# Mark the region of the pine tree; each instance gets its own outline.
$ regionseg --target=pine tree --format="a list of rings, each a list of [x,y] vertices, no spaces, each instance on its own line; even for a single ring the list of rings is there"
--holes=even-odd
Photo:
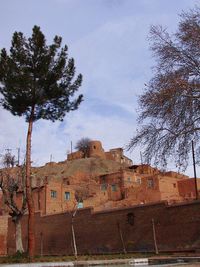
[[[1,50],[0,57],[0,92],[2,96],[0,103],[3,107],[14,115],[19,116],[24,116],[28,125],[28,129],[26,143],[26,190],[29,215],[28,226],[28,250],[30,258],[34,257],[35,246],[34,229],[34,205],[32,197],[32,192],[30,180],[31,174],[31,140],[33,123],[40,119],[44,119],[54,121],[63,119],[66,113],[77,109],[83,98],[82,94],[76,97],[74,95],[81,85],[82,79],[82,75],[75,76],[75,67],[73,58],[68,58],[68,50],[67,46],[61,47],[62,38],[56,35],[51,45],[47,45],[45,37],[38,26],[34,26],[32,32],[32,36],[27,39],[22,32],[14,32],[12,39],[12,43],[9,54],[5,48]]]

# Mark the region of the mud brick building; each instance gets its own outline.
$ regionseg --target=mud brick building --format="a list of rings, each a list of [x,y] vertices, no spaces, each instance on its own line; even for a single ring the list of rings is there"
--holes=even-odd
[[[40,212],[45,215],[74,209],[77,205],[81,208],[93,207],[97,211],[134,205],[158,202],[163,200],[169,203],[178,203],[186,200],[189,201],[196,199],[196,192],[194,180],[185,175],[174,172],[163,172],[148,165],[131,165],[132,161],[125,157],[121,148],[112,149],[105,153],[100,141],[91,141],[89,149],[89,156],[83,159],[83,153],[79,151],[69,154],[67,160],[59,163],[51,162],[42,167],[32,168],[32,185],[35,210]],[[18,190],[16,197],[17,204],[21,206],[22,200],[22,191]],[[3,198],[0,193],[1,208],[0,212],[5,214],[9,211],[3,204]],[[198,188],[200,188],[200,182],[198,182]]]
[[[100,176],[99,179],[101,185],[101,189],[107,196],[108,200],[116,201],[118,202],[113,203],[113,206],[124,206],[142,204],[156,202],[165,200],[169,203],[181,202],[182,201],[195,199],[195,181],[187,176],[173,172],[161,172],[157,169],[151,167],[147,165],[135,165],[128,169],[121,170],[115,173],[107,174]],[[197,185],[200,189],[200,180]]]
[[[131,165],[132,161],[125,156],[121,148],[112,149],[108,152],[105,152],[100,141],[91,141],[89,148],[89,156],[83,159],[83,153],[79,151],[69,154],[67,160],[59,163],[51,162],[42,167],[32,168],[32,185],[35,210],[39,211],[43,214],[49,214],[67,211],[73,209],[77,206],[83,208],[92,207],[96,211],[142,204],[158,202],[163,200],[169,203],[178,203],[186,200],[191,201],[196,198],[195,181],[187,176],[174,172],[163,172],[148,165]],[[22,201],[22,189],[17,191],[16,198],[17,205],[21,205]],[[8,210],[3,203],[3,198],[0,193],[1,208],[0,213],[7,213]],[[197,186],[200,188],[200,181]]]

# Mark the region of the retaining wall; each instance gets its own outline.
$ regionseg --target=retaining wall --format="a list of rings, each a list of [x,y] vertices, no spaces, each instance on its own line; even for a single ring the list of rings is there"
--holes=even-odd
[[[200,200],[196,202],[172,206],[168,206],[163,202],[154,204],[135,206],[127,208],[94,213],[92,209],[79,209],[74,220],[74,227],[78,252],[79,254],[118,253],[122,253],[124,250],[129,251],[154,251],[154,244],[152,218],[154,222],[158,250],[163,251],[169,251],[198,250],[200,246]],[[53,255],[58,255],[73,254],[73,250],[71,228],[71,217],[70,213],[64,213],[42,216],[38,212],[35,217],[36,225],[36,254]],[[15,238],[13,221],[9,220],[8,243],[8,253],[12,255],[15,251]],[[22,221],[23,233],[23,242],[26,249],[27,246],[27,217],[25,216]]]

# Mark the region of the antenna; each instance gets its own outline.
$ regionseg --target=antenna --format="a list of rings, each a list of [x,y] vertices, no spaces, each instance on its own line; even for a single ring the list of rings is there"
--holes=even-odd
[[[20,148],[17,148],[18,154],[18,158],[17,163],[18,161],[18,167],[20,164]]]
[[[71,142],[71,154],[72,152],[72,140]]]

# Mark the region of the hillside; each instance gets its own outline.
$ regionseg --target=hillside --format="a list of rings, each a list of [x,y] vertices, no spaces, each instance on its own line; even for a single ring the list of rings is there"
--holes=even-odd
[[[82,159],[79,159],[71,161],[65,161],[57,163],[53,162],[47,164],[41,167],[36,167],[32,168],[32,174],[34,179],[32,180],[36,181],[38,177],[39,178],[43,179],[42,180],[46,177],[49,179],[59,180],[65,178],[66,178],[70,179],[72,183],[80,182],[84,182],[90,178],[91,179],[95,178],[97,176],[110,173],[119,171],[122,167],[123,166],[119,163],[112,160],[108,160],[99,158],[86,158]]]

